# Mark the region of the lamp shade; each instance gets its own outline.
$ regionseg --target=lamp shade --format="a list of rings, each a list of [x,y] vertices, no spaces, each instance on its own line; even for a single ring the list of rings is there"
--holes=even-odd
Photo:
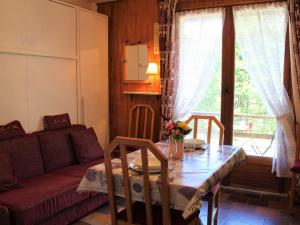
[[[158,74],[158,68],[156,63],[149,63],[147,69],[146,73],[149,74]]]

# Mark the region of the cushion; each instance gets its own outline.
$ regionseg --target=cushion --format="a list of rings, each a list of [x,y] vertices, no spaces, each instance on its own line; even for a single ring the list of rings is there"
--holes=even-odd
[[[88,168],[92,167],[99,164],[104,163],[104,158],[101,158],[101,159],[90,162],[85,164],[79,165],[74,165],[70,166],[57,170],[51,173],[53,174],[69,176],[81,178],[84,176]]]
[[[44,120],[45,130],[53,130],[70,127],[71,126],[71,122],[70,119],[69,114],[66,113],[64,114],[49,116],[44,116]]]
[[[23,225],[29,225],[36,224],[64,209],[74,205],[88,198],[89,194],[85,193],[80,194],[75,191],[80,182],[80,178],[52,175],[54,174],[45,174],[47,175],[40,176],[21,182],[23,188],[0,194],[0,204],[7,206],[12,214],[15,222],[14,224]]]
[[[45,173],[44,164],[41,153],[38,137],[33,135],[28,135],[28,136],[15,139],[11,140],[12,148],[13,146],[13,151],[12,158],[16,177],[20,180],[28,179]]]
[[[299,160],[295,160],[293,167],[291,169],[292,172],[296,173],[300,173],[300,158]]]
[[[81,131],[82,132],[71,133],[72,141],[76,157],[78,161],[82,164],[101,158],[103,155],[103,151],[99,143],[96,135],[93,128],[89,128],[89,129]]]
[[[18,180],[22,180],[41,175],[45,173],[44,165],[37,136],[33,135],[28,135],[12,139],[0,142],[0,152],[9,152],[11,157],[11,162],[13,166],[15,174]]]
[[[60,132],[55,132],[49,133],[47,134],[39,135],[42,151],[45,163],[46,171],[49,172],[71,165],[75,163],[75,157],[73,152],[72,145],[68,132]]]
[[[25,135],[25,132],[20,122],[18,121],[14,121],[4,125],[0,125],[0,140],[2,140],[9,139],[14,137],[21,136]]]
[[[3,192],[15,189],[16,188],[20,187],[15,176],[14,177],[14,172],[13,167],[11,163],[10,155],[6,152],[0,152],[0,157],[1,161],[0,166],[0,193]]]

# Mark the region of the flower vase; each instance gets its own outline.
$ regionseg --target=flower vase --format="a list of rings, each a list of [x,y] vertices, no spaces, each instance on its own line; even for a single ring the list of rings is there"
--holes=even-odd
[[[179,140],[171,139],[170,142],[170,152],[173,156],[173,159],[176,160],[182,160],[183,158],[183,140]]]

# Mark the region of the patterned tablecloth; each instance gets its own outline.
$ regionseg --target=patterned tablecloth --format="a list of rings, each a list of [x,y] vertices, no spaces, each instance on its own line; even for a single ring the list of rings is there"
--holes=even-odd
[[[182,215],[185,219],[186,218],[201,207],[201,198],[211,187],[226,176],[233,168],[237,166],[246,159],[246,154],[243,149],[225,145],[223,146],[210,146],[204,151],[195,151],[191,153],[185,153],[182,161],[175,161],[175,168],[169,173],[170,197],[170,203],[172,208],[184,211]],[[107,184],[104,164],[100,164],[88,169],[77,190],[79,192],[98,192],[107,193]],[[139,173],[132,170],[130,172],[130,177],[133,201],[144,201],[142,175]],[[120,159],[112,159],[113,173],[115,177],[116,195],[124,197],[124,191],[121,162]],[[150,176],[151,184],[151,197],[154,202],[160,202],[160,174],[153,174]],[[132,162],[137,158],[141,157],[140,151],[135,151],[135,152],[128,154],[128,163]],[[160,146],[159,142],[157,145]]]

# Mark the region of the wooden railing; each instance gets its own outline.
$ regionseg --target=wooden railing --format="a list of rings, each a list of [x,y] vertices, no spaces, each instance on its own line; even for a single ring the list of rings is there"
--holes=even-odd
[[[271,139],[273,135],[274,134],[258,133],[254,133],[255,129],[247,128],[246,126],[242,128],[234,128],[234,136],[238,137],[251,138]],[[256,119],[267,120],[271,120],[275,119],[275,117],[267,115],[246,114],[245,114],[234,114],[235,119],[236,118],[245,119]],[[193,112],[192,113],[193,115],[197,115],[206,116],[210,115],[218,117],[220,117],[220,113],[214,113],[216,112],[211,113]]]
[[[257,121],[273,120],[276,119],[272,116],[267,115],[245,114],[234,114],[234,118],[240,120],[251,121],[252,119],[252,125],[250,125],[250,121],[247,127],[247,125],[239,127],[234,126],[233,132],[233,136],[236,138],[248,139],[251,143],[251,139],[259,139],[264,142],[266,142],[266,145],[270,146],[273,138],[274,132],[275,131],[270,131],[267,133],[258,132],[256,128],[257,128]],[[268,152],[269,148],[270,147],[262,147],[255,145],[252,143],[249,145],[254,154],[259,155],[264,155]],[[193,112],[194,115],[212,115],[218,117],[220,117],[220,113],[207,113]]]

